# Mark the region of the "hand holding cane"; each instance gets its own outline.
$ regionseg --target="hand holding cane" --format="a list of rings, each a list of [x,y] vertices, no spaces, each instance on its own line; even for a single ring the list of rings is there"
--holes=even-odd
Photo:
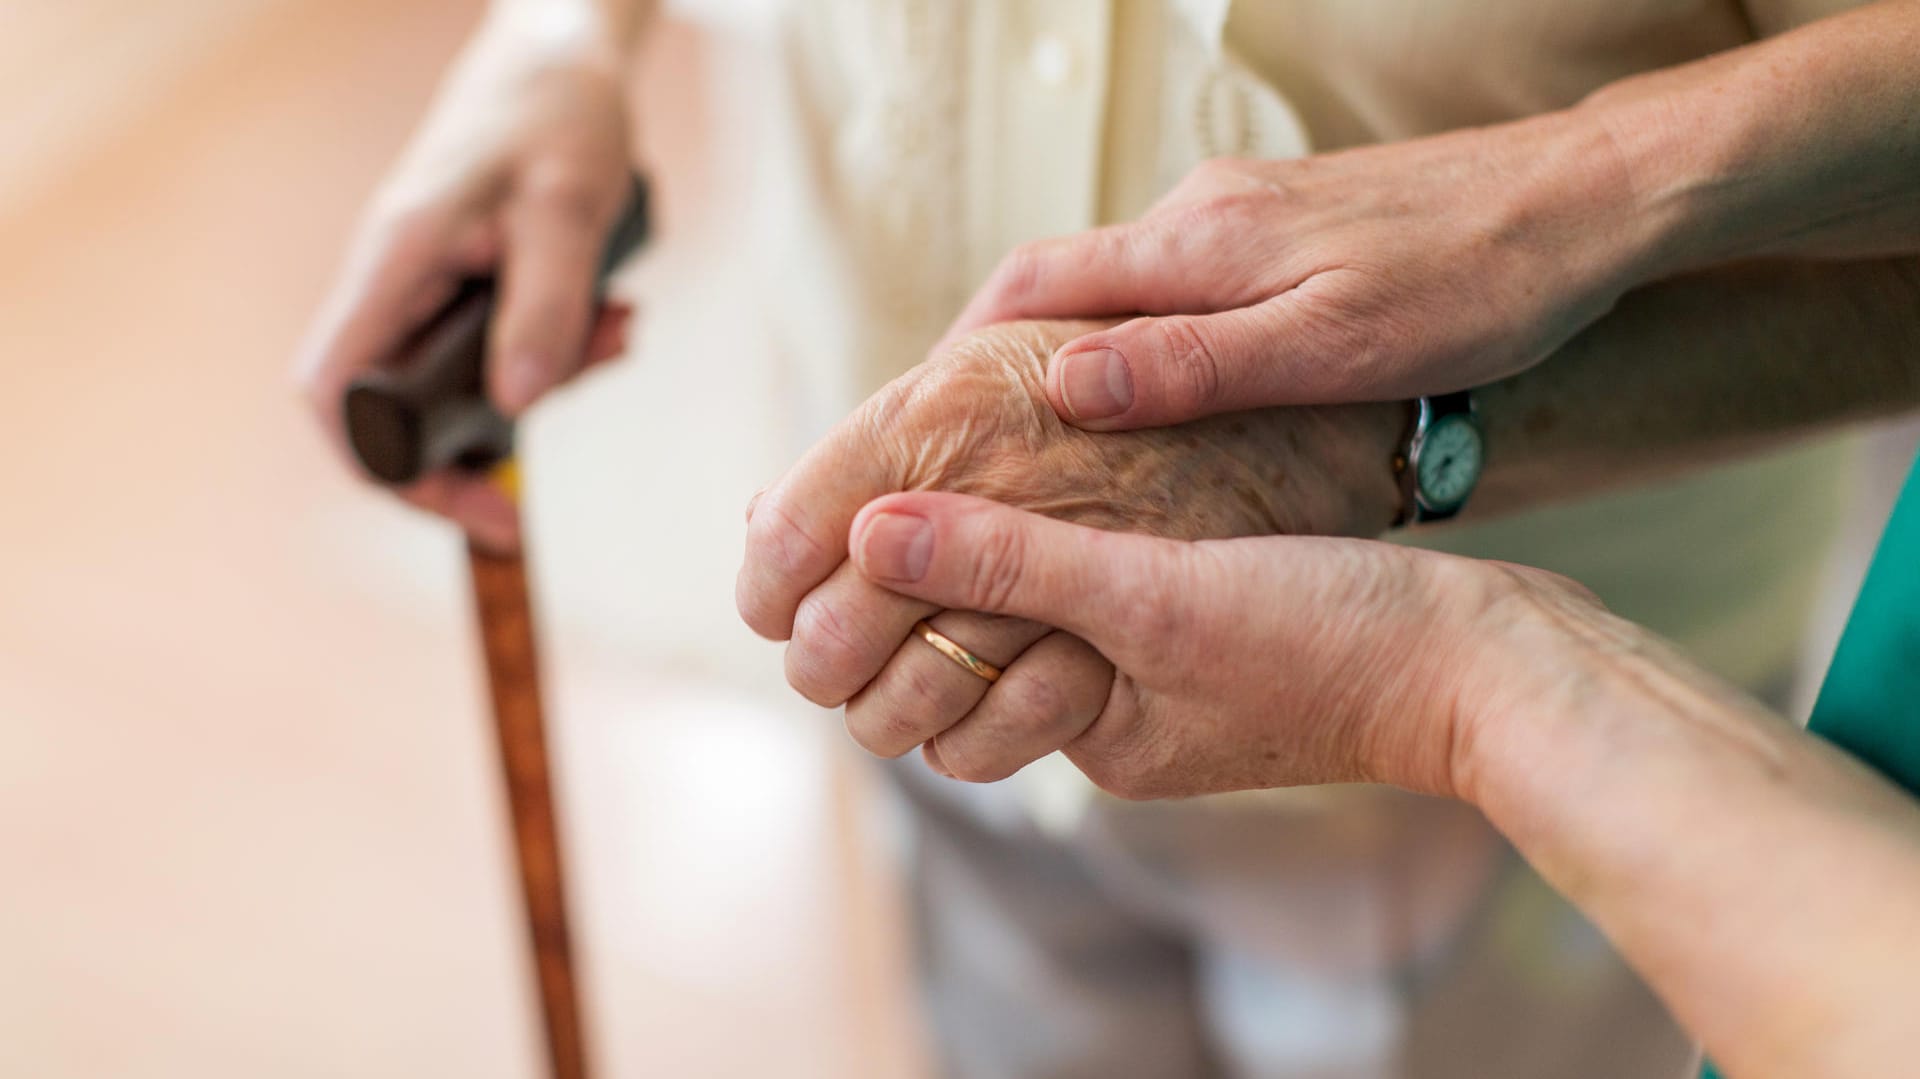
[[[565,899],[552,777],[538,682],[537,650],[524,550],[507,555],[468,544],[475,604],[514,836],[515,850],[553,1079],[585,1079],[588,1071]],[[403,347],[396,361],[351,383],[343,403],[348,441],[365,470],[384,483],[401,486],[444,466],[489,473],[518,506],[518,473],[513,461],[514,425],[486,399],[484,363],[494,290],[492,281],[478,278],[465,284]],[[610,236],[597,278],[600,289],[613,269],[644,241],[648,228],[647,189],[637,177],[627,206]]]

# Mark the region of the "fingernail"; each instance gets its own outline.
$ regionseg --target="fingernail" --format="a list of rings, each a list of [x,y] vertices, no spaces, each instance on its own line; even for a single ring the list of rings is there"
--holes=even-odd
[[[547,367],[541,357],[532,353],[519,353],[507,358],[502,384],[502,405],[507,411],[516,413],[530,405],[544,387]]]
[[[1072,418],[1080,420],[1106,419],[1124,413],[1133,402],[1133,389],[1128,364],[1120,354],[1110,349],[1098,349],[1066,355],[1060,359],[1062,398]]]
[[[862,542],[863,566],[869,576],[884,580],[911,582],[921,580],[928,568],[932,552],[933,530],[926,518],[905,514],[881,513],[869,520]]]

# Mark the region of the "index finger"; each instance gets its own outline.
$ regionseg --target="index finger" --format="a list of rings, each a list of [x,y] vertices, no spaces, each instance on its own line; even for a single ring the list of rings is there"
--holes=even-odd
[[[407,333],[451,295],[459,277],[447,251],[453,228],[451,220],[435,214],[418,214],[397,223],[369,227],[354,242],[335,286],[328,296],[301,346],[295,373],[326,429],[338,442],[342,426],[339,404],[346,385],[358,374],[380,363]]]
[[[792,634],[795,614],[801,600],[845,562],[850,525],[862,506],[874,498],[903,488],[905,466],[862,422],[858,412],[807,453],[781,480],[756,498],[748,525],[745,556],[736,581],[736,604],[743,619],[758,635],[775,640],[787,640]]]

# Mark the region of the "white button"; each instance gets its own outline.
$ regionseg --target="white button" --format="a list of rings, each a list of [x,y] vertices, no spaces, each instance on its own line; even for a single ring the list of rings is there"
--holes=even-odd
[[[1067,42],[1055,35],[1048,34],[1035,39],[1029,54],[1029,65],[1035,77],[1044,85],[1061,86],[1073,75],[1074,55]]]

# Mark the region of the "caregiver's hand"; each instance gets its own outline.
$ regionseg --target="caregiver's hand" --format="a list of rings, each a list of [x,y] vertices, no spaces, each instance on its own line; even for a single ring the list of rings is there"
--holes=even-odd
[[[1076,729],[1060,731],[1058,746],[1101,787],[1124,797],[1166,797],[1305,783],[1374,780],[1475,804],[1536,869],[1593,919],[1730,1075],[1759,1079],[1873,1075],[1911,1051],[1912,1002],[1920,991],[1920,805],[1867,768],[1701,672],[1647,632],[1608,614],[1577,586],[1548,574],[1357,540],[1279,537],[1185,544],[1076,527],[966,496],[921,492],[876,499],[853,523],[851,557],[865,576],[926,602],[1046,621],[1077,634],[1119,667],[1110,696]]]
[[[1061,423],[1041,394],[1042,365],[1056,344],[1092,326],[1080,323],[1003,325],[962,341],[895,381],[840,424],[751,507],[746,556],[738,580],[738,604],[747,623],[764,637],[789,640],[787,678],[804,696],[827,707],[848,703],[847,723],[856,741],[873,752],[892,757],[938,738],[929,757],[951,773],[974,779],[999,779],[1059,744],[1060,733],[1092,718],[1106,698],[1112,669],[1084,643],[1031,622],[939,609],[878,588],[846,564],[848,528],[862,505],[886,493],[919,489],[957,490],[1097,527],[1189,539],[1284,533],[1373,535],[1387,527],[1400,498],[1388,462],[1406,420],[1402,405],[1367,405],[1273,410],[1124,435],[1092,435]],[[910,634],[918,618],[1007,672],[989,696],[984,682]]]
[[[1912,177],[1920,146],[1920,83],[1910,77],[1920,36],[1920,4],[1883,0],[1732,51],[1612,82],[1573,107],[1515,122],[1291,161],[1205,163],[1139,222],[1030,245],[1010,256],[955,325],[956,334],[1009,318],[1153,315],[1065,344],[1049,371],[1048,396],[1062,415],[1089,429],[1137,428],[1265,405],[1402,398],[1481,385],[1536,364],[1631,289],[1682,273],[1760,258],[1869,259],[1920,253],[1920,203]]]
[[[347,260],[302,349],[299,370],[305,395],[335,444],[343,447],[340,396],[352,377],[387,360],[414,327],[439,307],[465,277],[497,272],[501,280],[500,300],[489,335],[488,391],[501,410],[515,415],[557,383],[622,350],[628,311],[617,304],[595,311],[594,280],[606,233],[627,193],[630,171],[624,57],[587,15],[569,16],[562,4],[542,12],[499,6],[448,76],[432,111],[381,187],[362,221]],[[517,543],[515,517],[504,495],[480,479],[443,470],[402,492],[409,502],[460,522],[473,536],[500,548]]]
[[[1060,749],[1099,786],[1122,797],[1153,798],[1300,784],[1377,780],[1432,793],[1455,794],[1456,752],[1474,739],[1470,726],[1488,697],[1487,675],[1527,605],[1594,604],[1574,585],[1541,572],[1465,560],[1376,542],[1308,537],[1274,537],[1191,543],[1114,533],[1060,522],[968,496],[922,492],[887,496],[865,506],[851,527],[851,559],[867,580],[938,606],[1018,616],[1074,632],[1118,668],[1109,696],[1046,749]]]
[[[1607,134],[1580,109],[1517,122],[1295,160],[1205,162],[1139,221],[1025,245],[1010,254],[955,323],[956,334],[1012,318],[1149,315],[1068,341],[1052,359],[1046,392],[1062,416],[1087,429],[1135,428],[1269,405],[1398,399],[1477,386],[1530,367],[1607,311],[1625,290],[1643,281],[1658,240],[1658,215],[1640,212]]]

